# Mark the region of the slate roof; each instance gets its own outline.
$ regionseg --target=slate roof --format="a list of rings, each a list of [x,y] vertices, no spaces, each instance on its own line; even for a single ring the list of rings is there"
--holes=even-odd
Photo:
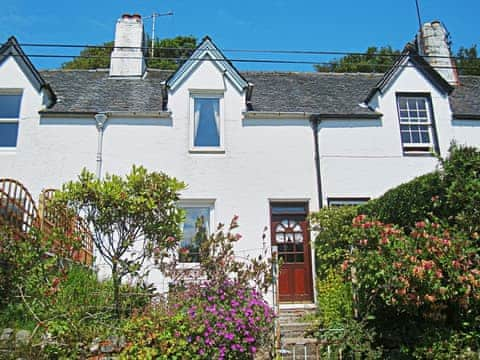
[[[151,112],[162,111],[162,82],[171,75],[171,71],[149,71],[144,79],[110,78],[108,70],[100,70],[50,70],[41,72],[43,78],[50,84],[57,96],[57,103],[45,112],[89,112],[93,113],[100,112],[124,111],[135,112]]]
[[[301,112],[337,116],[345,115],[354,116],[378,116],[374,112],[359,105],[382,78],[383,74],[366,74],[354,73],[350,74],[291,72],[240,72],[253,86],[250,111],[265,112]],[[102,112],[118,111],[141,112],[158,112],[163,110],[162,83],[170,77],[172,71],[149,70],[146,77],[142,79],[124,79],[110,78],[107,70],[49,70],[40,72],[45,81],[50,84],[58,99],[56,104],[45,112]],[[480,117],[480,76],[460,76],[461,85],[455,88],[450,98],[454,114],[463,114]]]
[[[450,102],[454,116],[457,118],[480,118],[480,76],[459,76],[460,85],[456,87],[450,97]]]
[[[338,115],[345,114],[375,114],[370,110],[359,106],[365,99],[369,91],[381,78],[382,74],[365,74],[355,73],[351,74],[331,73],[279,72],[244,72],[244,77],[254,84],[251,110],[256,111],[289,112],[301,112]]]

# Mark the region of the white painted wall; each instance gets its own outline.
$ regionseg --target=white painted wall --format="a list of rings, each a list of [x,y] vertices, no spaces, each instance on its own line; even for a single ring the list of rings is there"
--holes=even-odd
[[[187,183],[189,188],[181,194],[184,199],[215,199],[215,222],[228,223],[233,215],[239,215],[243,239],[236,245],[239,255],[257,254],[262,246],[262,230],[270,224],[269,200],[309,200],[311,210],[318,210],[314,157],[314,145],[311,127],[307,119],[284,118],[260,119],[244,118],[245,94],[239,91],[211,61],[200,62],[193,73],[169,95],[170,119],[109,117],[105,128],[103,146],[103,172],[126,174],[133,164],[142,165],[151,170],[163,171]],[[480,145],[480,128],[477,121],[452,121],[448,98],[440,93],[413,68],[405,68],[385,92],[376,96],[372,102],[384,116],[378,120],[347,119],[322,121],[319,132],[323,197],[376,197],[392,187],[434,169],[437,162],[434,157],[403,156],[395,97],[396,92],[426,92],[431,94],[442,156],[446,154],[451,139],[455,138],[457,142]],[[15,152],[0,152],[0,177],[11,177],[21,180],[36,198],[43,187],[58,187],[64,182],[75,178],[84,166],[94,172],[97,147],[97,132],[93,118],[40,118],[38,112],[42,107],[42,95],[32,87],[14,59],[10,58],[0,66],[0,88],[23,88],[18,146]],[[193,153],[189,151],[190,131],[190,90],[223,90],[225,152],[210,154]],[[161,285],[159,274],[153,274],[151,278]]]
[[[25,184],[34,198],[38,199],[40,191],[46,187],[59,187],[64,181],[75,178],[84,165],[93,171],[95,167],[96,131],[93,119],[41,119],[38,113],[43,107],[44,94],[37,91],[29,81],[14,58],[10,57],[0,67],[0,89],[22,89],[22,99],[20,112],[17,148],[13,151],[4,151],[0,148],[0,177],[8,177],[16,179]]]
[[[326,120],[320,125],[319,136],[323,189],[323,195],[325,200],[329,197],[377,197],[389,189],[435,169],[438,163],[434,156],[403,155],[396,101],[396,93],[427,93],[431,96],[441,156],[446,156],[452,139],[461,144],[480,146],[480,121],[452,120],[452,115],[447,95],[440,92],[415,67],[406,67],[401,70],[382,94],[378,93],[372,100],[370,105],[384,115],[378,120],[347,119],[343,120]]]
[[[315,173],[312,158],[314,152],[312,131],[308,122],[296,120],[275,122],[270,121],[242,120],[245,107],[244,94],[239,92],[212,62],[201,62],[195,72],[169,95],[169,109],[172,113],[172,121],[156,119],[109,119],[104,135],[104,171],[123,174],[129,171],[132,164],[141,164],[151,170],[162,170],[187,183],[189,187],[182,194],[183,199],[215,199],[215,222],[229,223],[233,215],[239,215],[240,233],[244,236],[237,244],[238,255],[259,254],[262,246],[262,232],[265,226],[270,226],[269,199],[309,200],[311,209],[317,209]],[[190,152],[190,116],[189,112],[190,92],[192,90],[222,90],[224,94],[224,123],[225,153],[202,154]],[[160,282],[158,274],[154,276]]]

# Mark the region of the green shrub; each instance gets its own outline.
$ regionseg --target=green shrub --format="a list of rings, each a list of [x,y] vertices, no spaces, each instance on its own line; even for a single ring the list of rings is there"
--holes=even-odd
[[[418,220],[429,218],[434,210],[434,202],[431,200],[439,197],[443,197],[444,191],[442,185],[441,174],[438,172],[434,172],[416,178],[408,182],[398,186],[388,191],[380,197],[372,200],[363,205],[360,205],[358,212],[362,214],[366,214],[376,218],[385,223],[393,223],[403,227],[408,227],[413,225]]]
[[[343,276],[333,269],[330,269],[327,274],[326,279],[317,279],[317,302],[320,324],[320,326],[328,328],[339,326],[347,321],[352,320],[353,316],[352,301],[352,294],[350,282],[345,282]]]
[[[358,213],[357,207],[351,206],[344,206],[340,207],[333,207],[323,208],[319,211],[310,215],[310,223],[312,228],[318,232],[314,242],[317,275],[319,279],[324,279],[328,276],[330,269],[339,269],[340,265],[351,250],[352,240],[352,220]]]
[[[431,329],[424,334],[422,342],[414,350],[412,354],[416,359],[449,360],[454,358],[457,359],[479,359],[478,349],[480,349],[480,332],[476,331],[465,332],[456,330],[446,329],[437,329]]]
[[[447,221],[451,225],[457,227],[470,234],[480,231],[480,180],[480,150],[473,147],[459,146],[452,143],[448,158],[440,160],[441,166],[440,170],[421,176],[388,191],[380,197],[360,206],[359,213],[363,213],[380,220],[385,223],[394,223],[406,229],[414,225],[416,221],[434,217]]]
[[[479,335],[477,326],[480,315],[480,263],[479,250],[475,243],[467,234],[434,222],[420,221],[407,234],[400,228],[369,220],[362,214],[354,219],[355,235],[358,245],[347,263],[346,274],[350,274],[349,267],[354,269],[362,318],[372,320],[368,323],[376,329],[378,341],[386,346],[403,346],[410,351],[423,344],[426,333],[442,330],[473,332]],[[479,350],[475,341],[469,344],[475,351]]]
[[[442,161],[443,173],[443,186],[445,190],[445,196],[440,198],[439,207],[445,209],[449,217],[448,219],[450,223],[471,234],[480,231],[480,149],[472,147],[461,147],[453,144],[450,149],[450,155],[446,160]]]
[[[375,334],[370,328],[366,327],[364,323],[351,320],[347,320],[336,328],[327,329],[323,331],[319,331],[316,335],[322,344],[327,345],[321,347],[321,358],[332,358],[332,353],[334,359],[383,359],[382,348],[375,346]]]

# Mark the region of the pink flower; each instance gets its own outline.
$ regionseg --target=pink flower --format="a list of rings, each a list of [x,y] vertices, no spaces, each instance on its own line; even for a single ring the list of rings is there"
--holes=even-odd
[[[425,228],[426,224],[424,221],[418,221],[420,222],[416,222],[415,226],[418,228]]]

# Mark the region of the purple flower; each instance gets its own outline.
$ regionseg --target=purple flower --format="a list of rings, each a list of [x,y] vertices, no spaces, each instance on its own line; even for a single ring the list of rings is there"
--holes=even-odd
[[[233,340],[234,338],[234,334],[232,333],[227,333],[224,335],[225,339],[229,340]]]
[[[244,337],[244,341],[247,343],[252,343],[256,340],[252,337],[250,336],[245,338]]]

